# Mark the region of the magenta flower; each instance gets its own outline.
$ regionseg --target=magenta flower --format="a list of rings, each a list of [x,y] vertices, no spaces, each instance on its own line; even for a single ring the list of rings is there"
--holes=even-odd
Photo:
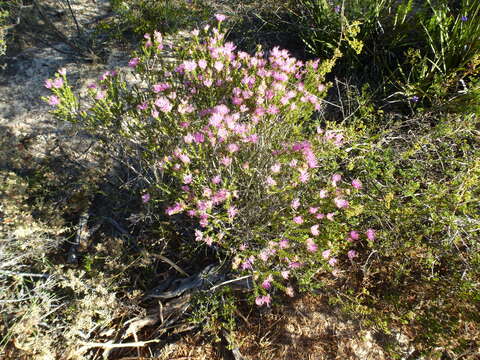
[[[318,212],[318,208],[314,207],[310,207],[309,209],[309,213],[313,215],[317,213]]]
[[[280,249],[284,249],[289,247],[289,243],[288,239],[281,239],[279,243],[279,245]]]
[[[54,88],[57,88],[58,89],[62,87],[64,83],[62,78],[57,77],[57,78],[54,79],[52,84]]]
[[[331,258],[328,262],[331,267],[332,265],[332,267],[336,265],[338,261],[336,258]]]
[[[367,229],[366,234],[367,238],[372,241],[374,241],[376,237],[375,230],[371,229]]]
[[[238,209],[234,206],[230,206],[232,207],[228,208],[227,213],[229,218],[232,219],[238,214]]]
[[[142,200],[143,203],[147,203],[150,199],[151,197],[149,193],[147,193],[141,196]]]
[[[301,216],[297,216],[293,218],[293,222],[295,222],[297,224],[302,224],[304,221],[302,217]]]
[[[360,238],[360,234],[356,231],[351,231],[350,234],[351,239],[356,240],[358,240]]]
[[[266,178],[266,181],[267,185],[271,186],[275,186],[277,184],[275,180],[271,177],[270,176]]]
[[[267,290],[271,288],[271,283],[273,280],[272,276],[270,274],[262,283],[262,287]]]
[[[205,137],[203,133],[197,132],[193,134],[193,140],[197,143],[203,143],[205,141]]]
[[[316,252],[318,248],[317,244],[312,240],[314,239],[309,238],[306,240],[307,250],[310,252]]]
[[[334,174],[332,177],[332,182],[333,186],[336,186],[339,181],[341,181],[341,177],[342,178],[340,174]]]
[[[157,84],[153,85],[153,91],[156,93],[158,93],[166,90],[170,88],[170,85],[167,83],[159,83],[161,84]]]
[[[131,67],[135,67],[139,64],[140,60],[138,57],[134,57],[136,58],[132,58],[128,63],[128,66]]]
[[[348,207],[349,205],[348,201],[344,199],[339,198],[335,198],[334,201],[334,202],[337,207],[337,208],[341,208],[343,209]]]
[[[228,167],[229,166],[230,166],[232,162],[232,158],[228,157],[223,157],[220,161],[223,165]]]
[[[57,96],[53,95],[52,94],[49,98],[48,96],[48,104],[52,106],[56,106],[60,104],[60,100]]]
[[[354,260],[352,259],[358,256],[358,253],[354,250],[349,250],[347,254],[347,255],[350,260]]]
[[[273,165],[272,164],[271,169],[272,173],[279,173],[281,169],[281,164],[279,163],[277,163]]]
[[[155,104],[162,112],[166,113],[170,112],[173,106],[167,98],[163,97],[160,97],[156,99]]]
[[[291,203],[291,207],[296,210],[300,205],[300,200],[298,198],[294,199]]]
[[[351,183],[352,187],[353,187],[358,190],[362,188],[362,184],[360,180],[356,179],[353,179]]]

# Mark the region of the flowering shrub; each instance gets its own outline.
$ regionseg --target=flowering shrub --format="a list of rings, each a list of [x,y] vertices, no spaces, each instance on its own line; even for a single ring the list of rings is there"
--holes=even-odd
[[[272,289],[280,289],[290,296],[294,295],[292,280],[307,288],[321,269],[335,272],[340,260],[355,261],[355,243],[361,239],[374,240],[376,231],[353,228],[350,219],[363,209],[355,200],[363,185],[359,179],[345,179],[337,171],[336,156],[347,139],[341,132],[312,125],[312,114],[321,109],[321,97],[327,92],[324,77],[336,60],[302,62],[290,56],[287,51],[276,48],[267,53],[260,49],[253,55],[235,50],[234,44],[225,41],[220,26],[225,17],[217,14],[218,28],[192,31],[190,40],[174,45],[166,44],[160,33],[147,34],[140,53],[133,57],[128,64],[137,78],[134,83],[126,81],[121,74],[110,71],[101,76],[99,82],[89,86],[90,102],[83,108],[68,86],[64,72],[60,72],[55,79],[45,81],[54,94],[44,99],[55,108],[54,113],[61,119],[80,124],[85,129],[111,139],[120,138],[126,146],[142,153],[141,159],[151,170],[142,175],[154,174],[151,186],[139,196],[144,204],[166,203],[165,214],[169,217],[180,213],[193,227],[195,240],[214,249],[219,257],[230,258],[232,268],[240,273],[252,275],[255,282],[256,305],[270,305]],[[177,56],[173,60],[161,56],[164,50],[172,51]]]

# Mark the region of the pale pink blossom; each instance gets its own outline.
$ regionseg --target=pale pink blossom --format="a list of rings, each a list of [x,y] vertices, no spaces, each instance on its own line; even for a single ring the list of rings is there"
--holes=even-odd
[[[319,195],[320,198],[323,199],[327,197],[328,196],[328,192],[325,190],[320,190]]]
[[[216,15],[215,13],[215,19],[216,17],[217,21],[221,22],[227,19],[227,16],[226,16],[222,14],[217,13]]]
[[[336,265],[338,261],[336,258],[331,258],[328,262],[332,267]]]
[[[317,243],[316,245],[312,238],[308,238],[306,241],[307,250],[310,252],[316,252],[318,248]]]
[[[343,209],[348,207],[349,205],[348,201],[344,199],[340,198],[336,198],[335,197],[334,202],[337,207],[337,208],[341,208]]]
[[[300,216],[296,216],[293,218],[293,222],[297,224],[302,224],[304,221],[302,217]]]
[[[300,205],[300,201],[297,197],[296,199],[292,200],[291,205],[292,208],[296,210]]]
[[[287,286],[289,287],[286,287],[285,292],[289,297],[294,297],[295,293],[294,294],[294,290],[291,286]]]
[[[360,238],[360,234],[356,231],[351,231],[350,234],[351,239],[354,240],[358,240]]]
[[[185,184],[191,184],[191,183],[193,179],[193,178],[192,174],[185,174],[183,178],[184,185]]]
[[[232,158],[228,157],[224,156],[226,157],[222,157],[221,161],[220,159],[221,164],[223,164],[223,165],[228,167],[229,166],[230,166],[232,162]]]
[[[375,230],[371,229],[367,229],[366,233],[367,239],[371,241],[375,240],[376,237]]]
[[[150,199],[150,197],[151,199],[150,194],[146,193],[147,194],[142,195],[142,201],[143,203],[147,203]]]
[[[333,221],[334,219],[334,215],[336,214],[332,213],[328,213],[326,216],[329,221]]]
[[[312,214],[312,215],[317,213],[318,212],[318,208],[316,207],[310,207],[309,209],[309,213]]]
[[[221,176],[219,175],[215,175],[217,176],[214,176],[211,180],[213,184],[219,184],[221,181]]]
[[[56,106],[60,104],[60,100],[57,96],[53,95],[52,95],[48,97],[48,104],[52,106]]]
[[[322,253],[322,257],[326,260],[328,260],[329,259],[331,254],[331,250],[329,249],[325,250]]]
[[[352,180],[351,184],[354,188],[359,190],[360,189],[362,188],[362,184],[360,180],[356,179]]]
[[[283,270],[285,271],[281,271],[281,275],[283,279],[287,280],[289,278],[290,272],[289,270]]]
[[[354,260],[352,259],[358,256],[358,253],[354,250],[349,250],[347,254],[347,255],[350,260]]]
[[[129,61],[128,66],[131,67],[135,67],[139,64],[140,60],[138,57],[134,57],[136,58],[133,58]]]
[[[277,184],[275,180],[271,177],[270,176],[266,178],[266,181],[267,185],[271,186],[275,186]]]
[[[319,230],[319,226],[318,224],[316,225],[312,225],[310,229],[313,236],[318,236],[320,234]]]
[[[280,249],[284,249],[289,247],[289,243],[288,239],[282,239],[279,241],[279,245]]]
[[[155,104],[162,112],[166,113],[170,112],[173,106],[167,98],[163,97],[160,97],[156,99]]]

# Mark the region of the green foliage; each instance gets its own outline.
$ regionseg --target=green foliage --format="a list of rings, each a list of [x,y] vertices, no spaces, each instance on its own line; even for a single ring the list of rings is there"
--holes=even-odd
[[[190,1],[182,0],[114,0],[112,3],[112,9],[118,14],[113,23],[104,22],[100,24],[100,28],[104,31],[110,32],[112,36],[120,39],[125,36],[128,32],[132,32],[138,37],[142,36],[146,33],[151,33],[156,30],[166,33],[172,33],[181,29],[184,30],[192,28],[208,19],[213,15],[213,11],[205,1],[201,0]]]
[[[464,95],[457,91],[462,90],[460,82],[464,80],[463,87],[470,88],[469,83],[477,74],[480,34],[479,1],[462,0],[457,8],[453,8],[448,1],[428,1],[423,4],[414,4],[412,0],[396,1],[385,0],[378,2],[358,0],[344,1],[336,7],[323,0],[301,0],[297,8],[293,8],[302,18],[298,30],[312,54],[323,56],[328,56],[334,48],[343,42],[340,48],[345,55],[336,67],[336,74],[342,78],[353,77],[358,84],[369,83],[374,90],[378,89],[383,96],[395,95],[401,100],[410,99],[415,96],[427,106],[443,104]],[[351,28],[353,23],[360,27],[352,33]]]
[[[378,241],[360,244],[364,258],[356,276],[348,276],[347,287],[338,298],[348,311],[383,329],[400,328],[410,332],[418,350],[429,354],[436,346],[455,353],[461,353],[474,347],[478,338],[480,318],[476,309],[479,303],[480,275],[478,264],[480,229],[480,162],[478,118],[473,114],[461,116],[424,114],[406,124],[392,122],[358,131],[358,144],[352,147],[347,165],[355,174],[362,174],[367,180],[362,219],[379,230]],[[355,290],[356,297],[347,295],[352,286]],[[360,129],[360,122],[352,125]]]

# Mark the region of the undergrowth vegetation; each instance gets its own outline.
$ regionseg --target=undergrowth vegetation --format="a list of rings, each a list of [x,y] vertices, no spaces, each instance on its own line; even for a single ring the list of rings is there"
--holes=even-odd
[[[100,24],[97,29],[121,39],[143,38],[124,69],[110,69],[89,85],[87,94],[79,94],[65,69],[59,69],[44,85],[51,92],[44,99],[67,129],[90,141],[86,166],[66,156],[61,166],[51,159],[32,158],[27,141],[10,137],[2,138],[0,232],[0,354],[8,357],[97,359],[136,355],[161,358],[167,356],[158,339],[199,328],[215,343],[224,343],[237,356],[243,340],[234,338],[249,312],[258,314],[289,306],[291,298],[323,297],[331,306],[375,333],[386,358],[474,359],[478,354],[480,331],[480,108],[479,62],[480,8],[479,1],[342,1],[311,0],[272,2],[241,1],[237,8],[228,1],[113,1],[111,5],[117,17]],[[408,339],[407,350],[398,343],[399,333]]]

